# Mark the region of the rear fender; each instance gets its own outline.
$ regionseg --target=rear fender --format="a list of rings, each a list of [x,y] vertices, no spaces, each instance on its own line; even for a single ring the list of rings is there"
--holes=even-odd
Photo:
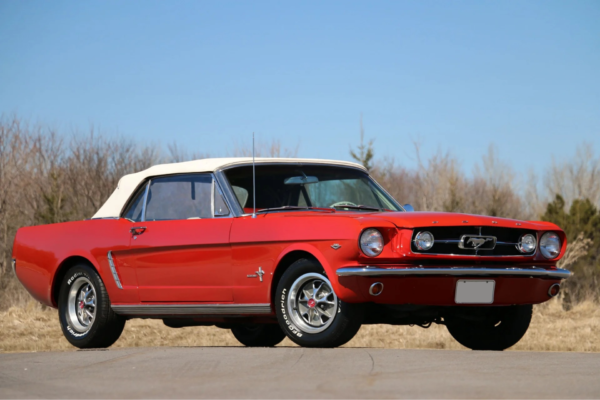
[[[81,250],[74,252],[68,256],[61,262],[57,268],[52,281],[50,297],[52,307],[57,307],[58,303],[58,296],[63,279],[71,267],[82,263],[87,264],[93,268],[101,277],[104,281],[100,272],[100,266],[91,253]]]

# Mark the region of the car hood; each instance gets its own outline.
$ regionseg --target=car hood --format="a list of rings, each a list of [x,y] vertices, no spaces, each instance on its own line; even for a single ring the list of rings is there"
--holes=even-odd
[[[441,212],[386,212],[382,213],[371,214],[371,217],[376,217],[390,222],[400,228],[410,228],[430,226],[491,226],[528,229],[536,230],[541,229],[560,229],[555,225],[549,222],[537,221],[525,221],[503,218],[469,214]]]

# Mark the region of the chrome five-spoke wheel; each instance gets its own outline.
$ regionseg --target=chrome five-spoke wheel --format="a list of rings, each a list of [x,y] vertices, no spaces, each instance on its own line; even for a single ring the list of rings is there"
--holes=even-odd
[[[96,292],[94,287],[90,280],[85,277],[79,277],[73,284],[69,291],[68,298],[68,316],[72,326],[77,332],[82,333],[87,332],[91,327],[96,317]]]
[[[95,269],[88,264],[82,263],[73,266],[68,269],[62,279],[57,304],[59,312],[59,319],[64,336],[71,344],[79,348],[102,348],[110,346],[119,338],[125,325],[126,320],[112,311],[107,291],[101,278]]]
[[[291,286],[287,304],[288,312],[291,316],[295,324],[303,331],[309,333],[318,333],[323,331],[329,327],[333,321],[338,310],[338,300],[332,288],[331,283],[323,275],[315,273],[308,273],[299,277]]]
[[[360,304],[347,303],[338,297],[323,267],[315,259],[299,259],[289,266],[279,280],[275,294],[276,301],[275,310],[281,330],[296,344],[307,347],[335,347],[343,345],[353,338],[360,328],[364,314],[364,307]]]

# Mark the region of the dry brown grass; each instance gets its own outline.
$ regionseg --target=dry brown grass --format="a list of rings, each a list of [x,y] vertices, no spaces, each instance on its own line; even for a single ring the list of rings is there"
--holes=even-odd
[[[564,311],[556,299],[543,305],[535,307],[533,320],[527,335],[511,350],[558,351],[579,351],[596,352],[600,351],[600,306],[591,302],[581,303],[569,311]],[[11,307],[8,311],[0,312],[0,352],[66,350],[76,350],[62,336],[55,309],[42,309],[35,303],[31,302],[26,308]],[[127,323],[124,333],[113,347],[168,346],[236,346],[240,345],[229,331],[213,327],[194,327],[175,329],[164,326],[160,320],[132,320]],[[363,327],[355,338],[346,347],[449,349],[462,349],[463,347],[454,341],[444,327],[435,325],[428,329],[416,327],[400,326],[373,325]],[[280,346],[295,346],[287,338]]]

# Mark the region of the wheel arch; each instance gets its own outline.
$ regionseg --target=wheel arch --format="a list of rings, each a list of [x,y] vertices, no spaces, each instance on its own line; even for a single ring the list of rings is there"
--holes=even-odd
[[[65,276],[70,268],[78,264],[86,264],[92,268],[100,275],[99,268],[89,259],[91,258],[81,255],[71,255],[63,260],[59,265],[54,275],[51,288],[51,300],[54,307],[58,307],[58,298],[62,281]]]
[[[295,262],[301,259],[311,259],[320,264],[328,274],[331,274],[330,265],[320,252],[315,247],[308,245],[294,245],[289,247],[280,255],[273,273],[273,279],[271,280],[270,297],[271,304],[274,304],[275,292],[278,284],[285,271]]]

